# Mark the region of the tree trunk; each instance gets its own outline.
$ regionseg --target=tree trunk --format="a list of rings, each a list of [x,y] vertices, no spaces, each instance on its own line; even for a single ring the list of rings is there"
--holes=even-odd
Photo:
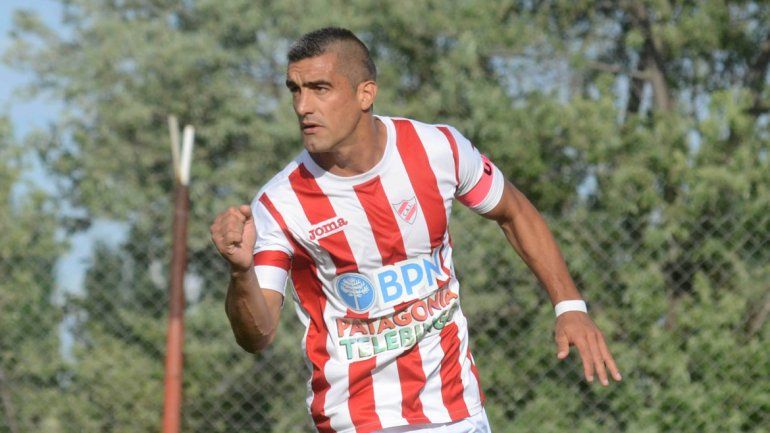
[[[660,111],[665,112],[670,111],[673,105],[672,99],[665,74],[665,65],[664,60],[659,48],[656,43],[655,37],[649,15],[643,4],[638,2],[630,2],[625,5],[629,10],[632,22],[635,26],[640,29],[644,38],[644,45],[640,60],[644,66],[644,71],[652,85],[655,108]]]
[[[748,86],[752,91],[753,101],[750,113],[756,117],[767,112],[770,108],[768,105],[763,103],[762,98],[765,85],[765,81],[768,71],[768,65],[770,65],[770,37],[759,46],[759,52],[749,68],[746,81]]]

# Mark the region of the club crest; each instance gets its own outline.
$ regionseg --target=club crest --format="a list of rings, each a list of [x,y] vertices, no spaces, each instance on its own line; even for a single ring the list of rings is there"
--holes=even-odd
[[[415,197],[402,201],[396,204],[392,204],[395,211],[401,219],[410,224],[413,224],[416,218],[418,207],[417,202]]]

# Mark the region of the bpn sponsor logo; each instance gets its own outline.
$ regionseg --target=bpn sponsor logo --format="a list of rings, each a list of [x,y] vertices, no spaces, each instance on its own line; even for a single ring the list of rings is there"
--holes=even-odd
[[[425,297],[436,291],[443,282],[447,281],[450,277],[442,261],[442,249],[436,248],[431,255],[425,254],[390,265],[382,267],[369,274],[371,279],[364,275],[356,273],[348,273],[337,276],[333,281],[333,286],[337,294],[347,307],[356,312],[367,312],[375,306],[379,309],[391,307],[403,302]]]
[[[430,255],[422,255],[390,265],[382,267],[373,273],[373,279],[381,299],[383,306],[391,306],[399,303],[404,299],[411,299],[424,296],[436,290],[439,286],[439,281],[446,281],[449,277],[443,266],[441,248],[437,248]]]
[[[324,238],[340,231],[348,224],[348,221],[341,217],[336,217],[328,219],[312,226],[308,232],[310,241],[313,241]]]

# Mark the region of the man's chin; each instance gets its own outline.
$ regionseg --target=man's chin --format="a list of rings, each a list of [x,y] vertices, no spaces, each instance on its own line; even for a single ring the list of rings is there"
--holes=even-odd
[[[329,151],[328,146],[325,146],[324,143],[320,143],[315,140],[303,140],[303,144],[305,148],[308,152],[315,153],[323,153]]]

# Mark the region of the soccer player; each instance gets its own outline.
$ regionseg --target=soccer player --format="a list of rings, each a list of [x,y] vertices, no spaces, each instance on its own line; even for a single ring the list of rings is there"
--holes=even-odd
[[[467,322],[460,305],[460,285],[455,276],[448,225],[453,198],[500,225],[509,242],[545,287],[557,313],[555,333],[558,360],[567,357],[570,344],[578,348],[587,381],[592,382],[596,374],[603,385],[608,385],[607,368],[616,382],[622,379],[602,335],[588,314],[550,231],[536,209],[467,139],[451,126],[427,124],[408,119],[374,115],[373,107],[377,94],[376,69],[366,46],[349,30],[328,27],[304,35],[289,49],[286,79],[305,149],[263,187],[250,205],[235,206],[218,215],[211,228],[212,240],[232,270],[226,298],[226,312],[238,344],[251,353],[267,348],[275,336],[288,275],[292,278],[297,313],[306,330],[302,344],[310,370],[307,403],[318,432],[489,432],[477,369],[469,348]]]

